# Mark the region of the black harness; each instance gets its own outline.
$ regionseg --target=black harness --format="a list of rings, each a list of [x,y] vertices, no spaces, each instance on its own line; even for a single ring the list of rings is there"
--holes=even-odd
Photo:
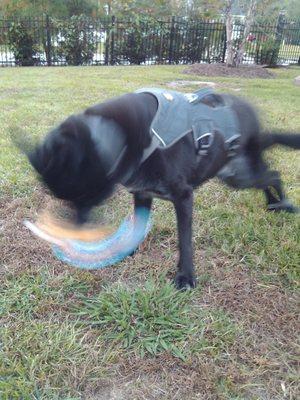
[[[229,158],[235,155],[239,147],[240,129],[236,114],[220,95],[214,93],[212,89],[202,89],[196,92],[187,94],[179,92],[156,88],[145,88],[137,91],[136,93],[149,93],[157,98],[158,106],[157,112],[150,127],[150,134],[152,138],[150,146],[144,150],[142,162],[146,160],[157,148],[166,149],[172,146],[187,134],[192,134],[194,141],[196,153],[201,156],[205,156],[214,139],[214,133],[217,132],[223,136],[227,149],[227,154]]]
[[[200,157],[205,157],[214,140],[216,131],[223,136],[227,152],[227,157],[232,157],[237,154],[239,148],[240,128],[236,115],[229,103],[228,105],[222,96],[214,93],[211,89],[202,89],[194,93],[183,93],[156,88],[144,88],[135,93],[147,93],[153,95],[158,103],[158,108],[150,127],[151,144],[143,152],[140,165],[151,156],[156,149],[168,149],[189,133],[193,136],[196,154]],[[89,115],[86,122],[89,126],[98,151],[101,156],[108,179],[116,179],[129,151],[124,134],[121,127],[113,121],[109,122],[109,129],[101,131],[101,118]],[[136,169],[136,164],[126,168],[125,176],[123,173],[121,182],[126,183]]]

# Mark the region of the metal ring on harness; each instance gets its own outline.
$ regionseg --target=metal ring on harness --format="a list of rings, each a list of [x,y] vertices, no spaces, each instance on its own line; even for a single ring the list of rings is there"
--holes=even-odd
[[[232,157],[236,155],[238,150],[240,147],[240,139],[241,135],[237,135],[239,134],[235,135],[234,135],[225,142],[227,150],[227,153],[228,157]]]

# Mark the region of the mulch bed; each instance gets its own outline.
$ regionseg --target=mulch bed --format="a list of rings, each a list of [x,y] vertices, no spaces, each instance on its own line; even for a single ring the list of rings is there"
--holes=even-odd
[[[229,67],[224,64],[218,63],[220,64],[194,64],[185,69],[183,73],[192,75],[211,76],[233,77],[252,78],[257,78],[268,79],[273,78],[276,76],[267,69],[262,66],[256,65],[244,65],[237,67]]]

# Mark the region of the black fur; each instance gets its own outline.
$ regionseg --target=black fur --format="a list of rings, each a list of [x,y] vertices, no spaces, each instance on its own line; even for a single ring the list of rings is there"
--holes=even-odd
[[[55,196],[70,201],[78,211],[78,222],[85,222],[90,209],[111,195],[116,184],[122,182],[134,196],[135,206],[151,207],[153,197],[159,197],[171,201],[174,205],[177,217],[179,240],[179,252],[178,271],[175,279],[177,288],[195,287],[192,244],[192,225],[193,189],[215,176],[234,188],[255,188],[263,190],[266,196],[268,209],[276,211],[281,210],[292,212],[297,211],[286,199],[282,189],[279,174],[275,171],[270,171],[262,157],[262,151],[276,143],[298,149],[300,148],[300,135],[273,133],[265,134],[261,133],[258,119],[252,107],[243,100],[227,95],[220,95],[223,100],[230,103],[238,118],[242,134],[238,154],[232,158],[228,157],[223,137],[217,132],[207,155],[202,157],[197,156],[191,135],[186,136],[170,148],[165,150],[157,150],[140,166],[143,151],[150,143],[149,127],[157,109],[156,99],[150,94],[132,94],[125,95],[87,109],[83,114],[72,116],[51,132],[42,144],[27,152],[30,161]],[[92,115],[101,120],[101,129],[96,133],[99,135],[108,130],[111,121],[118,124],[126,138],[127,152],[122,162],[109,178],[105,172],[103,161],[96,149],[95,139],[85,121]],[[125,176],[129,170],[130,177]]]

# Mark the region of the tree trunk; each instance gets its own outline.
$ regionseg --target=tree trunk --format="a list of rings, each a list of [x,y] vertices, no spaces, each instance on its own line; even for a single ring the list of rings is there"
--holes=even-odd
[[[242,63],[244,54],[245,46],[246,42],[251,30],[251,27],[253,23],[257,5],[257,1],[255,0],[250,0],[249,8],[247,14],[245,21],[245,25],[244,29],[243,36],[241,43],[239,45],[235,55],[234,64],[237,67]]]
[[[226,3],[225,13],[226,19],[226,38],[227,52],[226,65],[229,66],[234,66],[234,60],[235,52],[233,44],[233,29],[232,16],[232,12],[233,0],[227,0]]]

